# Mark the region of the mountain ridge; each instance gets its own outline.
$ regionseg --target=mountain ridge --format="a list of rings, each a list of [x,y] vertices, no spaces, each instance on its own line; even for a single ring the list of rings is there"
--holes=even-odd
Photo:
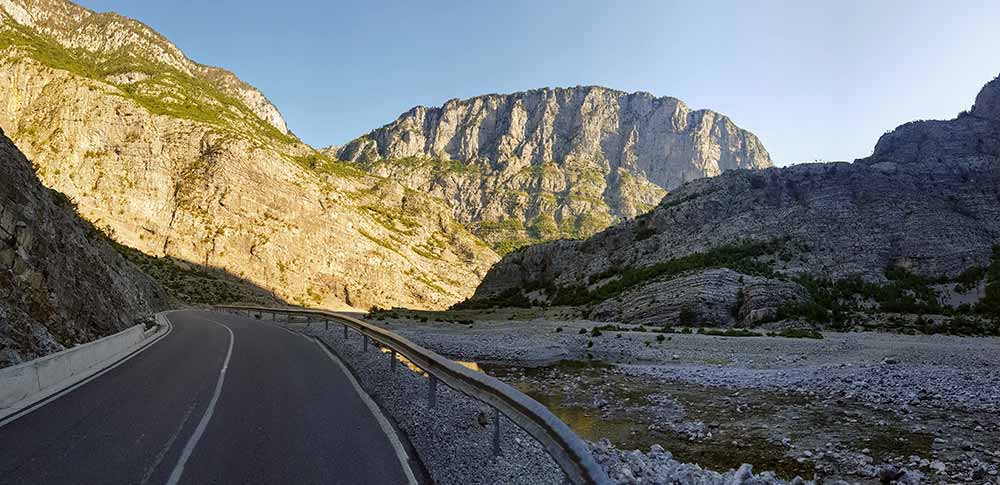
[[[877,300],[883,308],[917,308],[924,312],[946,311],[936,284],[982,292],[984,268],[996,263],[993,247],[1000,241],[1000,117],[994,107],[1000,104],[1000,81],[994,79],[977,95],[976,108],[952,120],[906,123],[879,138],[872,156],[849,163],[818,163],[751,171],[729,171],[717,177],[691,181],[665,197],[654,210],[581,241],[561,241],[528,247],[504,257],[490,271],[466,307],[501,304],[592,304],[591,317],[644,323],[677,322],[684,308],[702,308],[704,321],[719,324],[747,324],[776,317],[782,306],[810,305],[847,287],[829,287],[819,279],[843,283]],[[714,272],[722,268],[736,271],[733,277]],[[833,318],[833,308],[826,307],[822,318]],[[838,302],[837,310],[857,309]]]
[[[633,217],[653,207],[667,191],[687,180],[716,175],[727,169],[771,167],[770,157],[755,135],[736,126],[730,118],[710,110],[692,110],[676,97],[659,97],[643,92],[628,93],[598,86],[579,86],[568,88],[542,88],[508,94],[490,94],[448,101],[439,107],[414,106],[394,121],[336,149],[337,158],[356,163],[371,173],[400,181],[409,187],[441,197],[452,206],[454,216],[502,252],[536,241],[589,236],[615,221]]]
[[[14,20],[26,11],[18,0],[1,0],[0,27],[0,125],[35,164],[41,181],[76,201],[81,214],[122,245],[139,250],[147,256],[222,270],[294,304],[342,308],[403,305],[428,308],[441,308],[468,296],[497,255],[452,219],[447,207],[430,197],[329,158],[259,116],[246,102],[225,90],[237,84],[223,71],[210,71],[215,81],[196,76],[202,69],[187,64],[187,57],[135,22],[121,20],[119,16],[98,16],[62,0],[32,2],[34,24],[52,23],[49,29],[67,43]]]
[[[210,81],[222,90],[239,98],[258,116],[283,134],[289,135],[287,125],[279,110],[256,88],[241,80],[233,73],[223,68],[202,64],[192,60],[167,38],[139,20],[129,18],[113,12],[99,13],[73,3],[61,0],[0,0],[0,6],[19,24],[36,29],[70,48],[82,49],[94,53],[110,53],[131,49],[159,49],[146,55],[166,65]],[[116,31],[117,35],[103,35],[109,31]],[[130,36],[123,36],[121,32],[129,32]]]

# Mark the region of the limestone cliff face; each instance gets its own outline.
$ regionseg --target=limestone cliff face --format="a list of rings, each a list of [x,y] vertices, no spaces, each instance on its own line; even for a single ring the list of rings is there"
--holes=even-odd
[[[279,111],[259,90],[243,82],[232,73],[223,69],[199,64],[187,58],[183,52],[161,35],[140,22],[112,13],[99,14],[64,0],[0,0],[0,7],[17,23],[51,39],[64,47],[85,52],[100,61],[110,64],[120,61],[121,56],[132,57],[131,62],[104,67],[106,80],[117,85],[140,87],[145,83],[153,84],[165,71],[156,65],[166,66],[199,81],[206,82],[221,92],[240,100],[255,115],[283,134],[288,134],[287,126]]]
[[[509,255],[491,269],[471,302],[484,301],[524,289],[547,288],[548,293],[589,283],[589,290],[658,264],[727,245],[778,241],[777,249],[758,255],[754,261],[770,266],[779,275],[808,274],[836,279],[858,275],[870,281],[885,281],[885,268],[898,265],[926,278],[953,277],[974,265],[985,266],[990,263],[991,247],[1000,241],[1000,115],[1000,91],[996,79],[984,88],[971,111],[953,120],[908,123],[881,137],[872,156],[852,163],[810,164],[757,171],[734,171],[687,183],[663,199],[650,213],[610,228],[588,240],[558,242],[529,247]],[[727,305],[736,305],[740,290],[751,286],[749,277],[739,284],[718,275],[689,281],[639,280],[614,299],[597,306],[602,317],[639,321],[676,316],[679,302],[693,306],[719,300],[718,293],[726,294]],[[764,295],[772,293],[794,301],[795,288],[763,288]],[[746,316],[756,308],[744,308],[734,312]],[[716,322],[734,321],[719,314]]]
[[[683,102],[670,97],[657,98],[647,93],[626,93],[600,87],[580,87],[565,89],[542,89],[505,95],[487,95],[464,100],[453,100],[438,108],[415,107],[395,121],[337,149],[338,158],[356,162],[372,173],[396,179],[412,188],[434,194],[449,202],[456,217],[498,248],[505,251],[532,241],[589,236],[616,221],[641,214],[654,206],[665,193],[685,182],[739,168],[759,169],[772,166],[767,152],[755,135],[739,128],[727,117],[708,110],[691,111]]]
[[[0,367],[12,365],[123,330],[164,305],[165,296],[158,286],[113,249],[98,231],[77,216],[72,205],[66,197],[43,186],[32,170],[31,164],[0,130]]]
[[[64,1],[26,2],[3,0],[0,26],[0,125],[35,163],[41,181],[75,199],[82,215],[120,242],[153,256],[167,256],[230,272],[290,302],[317,306],[366,308],[373,305],[389,306],[442,307],[468,296],[497,255],[451,218],[447,207],[439,201],[332,160],[286,134],[279,115],[262,96],[237,94],[247,86],[226,71],[195,65],[161,37],[139,23],[116,16],[98,16]],[[59,34],[65,24],[74,26],[71,33]]]

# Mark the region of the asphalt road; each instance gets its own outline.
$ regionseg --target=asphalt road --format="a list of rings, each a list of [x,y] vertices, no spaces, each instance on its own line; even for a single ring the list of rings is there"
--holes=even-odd
[[[242,317],[207,312],[185,311],[170,314],[173,332],[122,365],[0,428],[0,483],[23,484],[75,483],[128,484],[289,483],[401,484],[408,481],[388,436],[343,372],[316,343],[271,324]]]

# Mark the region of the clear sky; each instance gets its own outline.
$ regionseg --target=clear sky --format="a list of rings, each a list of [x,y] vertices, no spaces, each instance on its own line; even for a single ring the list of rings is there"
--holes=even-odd
[[[551,86],[598,85],[680,98],[693,108],[709,108],[730,116],[737,124],[758,134],[778,165],[810,160],[849,160],[868,155],[881,134],[908,120],[951,118],[971,105],[981,86],[1000,73],[1000,1],[841,1],[829,2],[763,1],[618,2],[573,0],[341,2],[318,0],[79,0],[82,5],[97,11],[113,11],[141,20],[168,37],[195,61],[227,68],[263,91],[280,108],[292,130],[311,145],[341,144],[388,122],[415,105],[437,106],[449,99]]]

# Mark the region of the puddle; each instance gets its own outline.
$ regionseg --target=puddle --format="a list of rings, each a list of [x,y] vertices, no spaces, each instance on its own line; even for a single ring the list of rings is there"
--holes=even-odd
[[[618,448],[648,450],[654,443],[663,446],[679,460],[723,472],[751,462],[758,471],[770,470],[786,480],[796,477],[812,478],[816,470],[812,462],[787,456],[779,437],[775,437],[769,428],[759,428],[760,417],[776,410],[744,403],[748,397],[733,402],[732,391],[643,379],[618,373],[613,366],[595,361],[580,362],[564,361],[550,367],[526,368],[480,364],[484,371],[509,383],[546,406],[580,436],[593,442],[606,437]],[[802,400],[798,398],[778,399],[777,406],[798,404]]]

